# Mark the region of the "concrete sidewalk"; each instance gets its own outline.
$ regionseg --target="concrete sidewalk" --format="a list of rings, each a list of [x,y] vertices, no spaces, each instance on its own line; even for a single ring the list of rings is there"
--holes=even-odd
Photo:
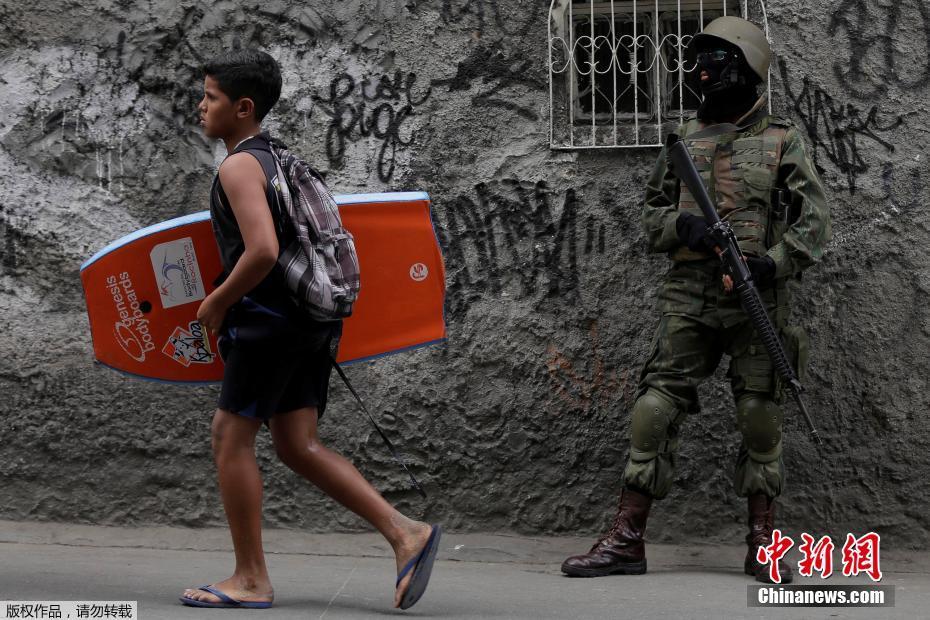
[[[422,601],[406,613],[391,609],[394,565],[389,548],[378,535],[369,534],[310,534],[288,530],[267,530],[264,539],[276,595],[274,609],[263,611],[197,609],[181,606],[176,599],[184,588],[224,579],[233,568],[228,534],[224,529],[124,528],[0,521],[0,600],[42,601],[95,600],[135,600],[143,619],[179,619],[247,615],[268,620],[290,618],[362,618],[403,615],[421,618],[857,618],[930,618],[930,553],[882,551],[883,585],[895,585],[895,608],[797,608],[767,609],[747,606],[747,586],[756,583],[741,573],[744,546],[648,546],[649,572],[646,576],[572,579],[561,576],[559,565],[565,556],[587,550],[592,541],[587,538],[533,538],[502,535],[445,533],[430,586]],[[831,577],[830,585],[868,584],[868,578]],[[796,583],[824,584],[818,579],[796,579]]]

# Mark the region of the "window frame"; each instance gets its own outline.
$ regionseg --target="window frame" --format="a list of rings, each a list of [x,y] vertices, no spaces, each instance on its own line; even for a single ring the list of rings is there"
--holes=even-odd
[[[551,0],[548,35],[548,66],[550,86],[550,148],[556,150],[653,147],[662,146],[667,125],[679,123],[697,108],[692,105],[700,99],[688,77],[696,68],[688,67],[684,51],[695,33],[682,29],[682,22],[697,22],[701,29],[714,18],[722,15],[757,16],[768,39],[769,35],[764,0],[755,0],[754,13],[750,13],[749,0]],[[633,88],[632,110],[622,102],[622,96]],[[623,22],[634,25],[632,36],[616,26]],[[626,71],[618,52],[622,47],[627,49]],[[578,29],[590,26],[590,30],[583,33]],[[605,19],[610,27],[602,27]],[[769,80],[765,86],[770,94]]]

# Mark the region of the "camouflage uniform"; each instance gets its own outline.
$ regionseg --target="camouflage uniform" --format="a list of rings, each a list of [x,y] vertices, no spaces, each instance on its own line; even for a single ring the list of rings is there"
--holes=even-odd
[[[776,498],[783,489],[781,386],[766,352],[736,294],[724,294],[719,259],[701,249],[708,247],[706,222],[690,193],[668,169],[663,149],[648,184],[642,220],[651,251],[668,253],[673,262],[657,294],[660,318],[651,353],[641,373],[638,396],[632,411],[630,456],[616,514],[610,528],[587,552],[566,558],[560,570],[576,578],[647,572],[644,535],[652,500],[667,495],[673,480],[679,429],[687,414],[698,411],[696,387],[714,372],[725,352],[731,359],[729,371],[742,440],[736,467],[735,484],[737,493],[747,497],[749,527],[744,572],[763,584],[776,581],[757,559],[758,548],[772,544]],[[714,20],[694,36],[689,46],[699,72],[702,101],[696,115],[699,119],[737,119],[734,124],[714,124],[706,128],[695,118],[679,129],[720,217],[728,222],[748,258],[747,267],[759,281],[761,299],[783,339],[787,355],[800,376],[806,357],[806,338],[801,330],[786,325],[791,305],[786,281],[820,259],[830,236],[829,215],[822,188],[797,130],[788,122],[757,112],[765,102],[756,88],[766,82],[772,51],[763,31],[745,19],[725,15]],[[794,579],[787,563],[779,563],[777,577],[784,584]]]
[[[728,372],[737,409],[737,425],[743,436],[734,481],[739,496],[761,493],[773,498],[781,493],[784,483],[782,456],[782,389],[769,357],[740,305],[738,295],[724,293],[720,261],[711,255],[693,252],[680,243],[675,224],[681,211],[702,215],[689,192],[668,169],[663,148],[648,184],[642,220],[651,252],[667,252],[673,262],[658,291],[659,324],[653,340],[652,352],[640,375],[639,396],[632,409],[630,457],[624,473],[624,484],[660,499],[668,493],[673,479],[679,429],[687,414],[699,411],[696,389],[699,383],[713,373],[725,352],[732,358]],[[745,254],[771,257],[775,264],[775,285],[760,294],[800,375],[806,355],[806,337],[800,329],[786,325],[791,304],[786,280],[819,260],[831,236],[829,213],[821,183],[796,128],[789,122],[760,114],[744,129],[712,137],[689,139],[705,126],[695,118],[679,128],[722,219],[730,221]],[[774,197],[789,196],[791,205]],[[778,188],[790,190],[790,194],[773,192]]]

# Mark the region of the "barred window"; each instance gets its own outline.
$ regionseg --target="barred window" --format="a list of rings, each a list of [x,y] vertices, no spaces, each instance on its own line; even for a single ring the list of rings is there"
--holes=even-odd
[[[550,144],[555,149],[613,148],[659,146],[670,127],[698,108],[700,100],[697,72],[685,53],[691,40],[710,21],[724,15],[738,15],[758,23],[767,34],[767,22],[763,0],[757,0],[751,8],[748,0],[552,0],[549,16]]]

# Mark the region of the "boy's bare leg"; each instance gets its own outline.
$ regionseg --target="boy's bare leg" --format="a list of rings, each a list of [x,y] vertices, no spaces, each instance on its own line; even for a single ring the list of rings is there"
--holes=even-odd
[[[432,529],[428,524],[410,519],[401,514],[382,497],[346,458],[322,445],[317,435],[317,408],[305,408],[283,414],[275,415],[271,420],[270,427],[276,451],[280,459],[290,468],[314,484],[331,497],[373,525],[390,543],[395,553],[398,571],[423,549]],[[395,607],[399,604],[410,578],[409,574],[398,586],[395,593]]]
[[[236,564],[234,574],[227,579],[213,584],[217,589],[238,600],[249,601],[272,601],[273,591],[265,563],[261,536],[262,482],[255,455],[255,437],[261,425],[260,421],[218,409],[214,417],[212,427],[212,443],[221,494],[234,546]],[[184,596],[198,600],[218,602],[218,598],[207,592],[195,588],[184,591]]]

